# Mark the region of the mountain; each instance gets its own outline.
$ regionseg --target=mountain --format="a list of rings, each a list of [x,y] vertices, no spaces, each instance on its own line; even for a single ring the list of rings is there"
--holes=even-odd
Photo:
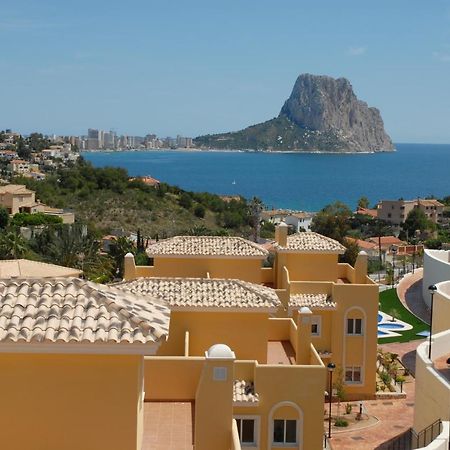
[[[301,74],[297,79],[290,96],[286,101],[277,117],[262,123],[254,125],[239,131],[219,134],[200,136],[194,139],[195,145],[201,148],[228,149],[244,149],[282,151],[352,152],[368,152],[393,151],[394,147],[390,138],[385,132],[382,118],[378,109],[371,107],[357,98],[349,81],[344,78],[335,79],[331,77],[308,74]]]

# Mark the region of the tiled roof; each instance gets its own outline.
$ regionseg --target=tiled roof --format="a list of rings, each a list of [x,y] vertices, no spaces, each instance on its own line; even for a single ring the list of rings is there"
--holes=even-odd
[[[18,259],[16,260],[0,260],[0,279],[17,278],[23,279],[69,277],[79,276],[83,271],[72,268],[23,259]]]
[[[170,311],[163,305],[140,300],[132,295],[116,289],[75,278],[39,280],[0,280],[0,343],[50,343],[143,344],[154,343],[164,339],[168,332]]]
[[[259,402],[259,394],[255,393],[254,387],[254,383],[252,381],[242,380],[234,380],[233,387],[233,402],[241,403],[242,402],[255,403]]]
[[[168,303],[169,307],[204,308],[276,308],[280,303],[277,295],[273,289],[263,286],[239,280],[184,278],[142,278],[128,282],[120,283],[114,286],[137,294],[160,298]]]
[[[18,185],[11,184],[4,186],[0,186],[0,194],[10,193],[21,194],[31,194],[34,192],[29,190],[28,190],[25,185]]]
[[[148,256],[219,256],[226,257],[230,256],[251,257],[263,257],[267,256],[268,252],[257,244],[239,237],[207,236],[178,236],[154,243],[147,248]]]
[[[331,297],[330,297],[325,294],[295,294],[290,296],[289,306],[297,308],[303,307],[316,308],[322,308],[326,307],[331,308],[336,308],[336,302],[332,301]]]
[[[280,246],[279,244],[275,244],[275,248],[282,251],[304,252],[317,253],[315,252],[328,253],[338,253],[343,254],[346,250],[344,246],[337,241],[328,237],[319,234],[314,232],[302,232],[287,236],[287,246]]]

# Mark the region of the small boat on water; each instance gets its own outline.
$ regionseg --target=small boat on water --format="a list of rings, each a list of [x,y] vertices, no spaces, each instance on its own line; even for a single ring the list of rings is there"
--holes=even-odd
[[[236,185],[236,181],[234,179],[232,182],[232,185]]]

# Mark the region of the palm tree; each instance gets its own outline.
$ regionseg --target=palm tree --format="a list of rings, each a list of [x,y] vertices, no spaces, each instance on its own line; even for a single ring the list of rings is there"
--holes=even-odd
[[[113,258],[114,262],[114,272],[116,276],[122,278],[124,269],[124,258],[126,254],[130,252],[134,254],[136,250],[134,246],[132,241],[126,237],[122,236],[123,237],[118,237],[115,241],[111,243],[109,254]]]
[[[73,225],[63,225],[58,227],[46,228],[40,235],[35,238],[34,244],[36,251],[42,255],[46,261],[63,266],[76,268],[82,270],[85,276],[90,279],[101,280],[107,280],[111,278],[113,269],[113,264],[110,256],[100,255],[100,243],[95,238],[92,233],[89,233],[85,226],[78,224]]]
[[[28,246],[27,242],[19,232],[11,229],[0,234],[0,259],[18,259],[23,257],[28,251]]]

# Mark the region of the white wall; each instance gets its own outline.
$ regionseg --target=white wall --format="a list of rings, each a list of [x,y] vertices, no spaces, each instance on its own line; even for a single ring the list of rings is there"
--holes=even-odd
[[[443,421],[442,426],[443,424],[442,431],[439,436],[438,436],[427,446],[416,450],[448,450],[449,448],[449,430],[450,422],[444,422]]]
[[[417,347],[416,360],[416,385],[415,389],[416,393],[414,413],[414,430],[418,433],[434,422],[439,419],[447,421],[450,419],[450,383],[439,373],[434,368],[433,364],[428,357],[428,340]],[[450,329],[432,336],[432,359],[435,360],[440,357],[448,354],[450,347]]]
[[[428,288],[431,285],[444,281],[450,280],[450,251],[440,250],[433,250],[427,249],[424,251],[423,270],[423,283],[422,292],[425,303],[430,307],[431,297]]]

